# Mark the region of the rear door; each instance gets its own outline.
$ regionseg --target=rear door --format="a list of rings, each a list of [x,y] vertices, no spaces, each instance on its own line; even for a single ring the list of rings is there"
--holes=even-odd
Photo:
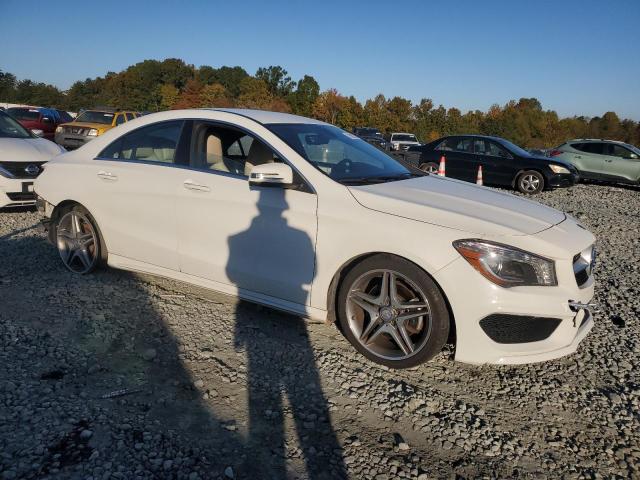
[[[181,184],[183,168],[178,168],[184,161],[186,155],[181,155],[179,148],[185,122],[181,120],[154,123],[130,132],[111,143],[91,164],[91,170],[86,180],[91,191],[92,204],[88,206],[97,219],[105,239],[109,253],[137,261],[177,271],[179,267],[177,252],[177,241],[175,209],[177,191]]]
[[[444,140],[435,149],[440,155],[444,155],[446,159],[446,176],[467,181],[475,181],[475,176],[473,176],[474,164],[476,164],[473,153],[473,139],[470,137],[449,137]]]
[[[584,177],[597,179],[605,176],[604,144],[601,142],[585,142],[572,144],[572,147],[579,152],[573,154],[573,159],[568,160],[578,168]]]

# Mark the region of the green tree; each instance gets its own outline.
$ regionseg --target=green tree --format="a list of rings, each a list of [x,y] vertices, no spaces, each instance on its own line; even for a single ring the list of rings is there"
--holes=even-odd
[[[7,102],[12,102],[15,98],[15,91],[17,80],[13,74],[0,70],[0,101]]]
[[[304,116],[311,116],[313,112],[313,106],[320,93],[320,87],[317,81],[311,76],[305,75],[297,84],[297,89],[288,96],[288,101],[293,113]]]
[[[296,82],[292,80],[287,71],[280,66],[270,66],[265,68],[264,67],[258,68],[258,69],[254,77],[265,82],[269,90],[272,95],[284,97],[291,94],[296,85]]]

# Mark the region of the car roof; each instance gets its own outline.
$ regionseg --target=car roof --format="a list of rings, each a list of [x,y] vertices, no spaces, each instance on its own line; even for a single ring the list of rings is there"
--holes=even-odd
[[[578,142],[605,142],[609,143],[626,144],[625,142],[617,140],[600,139],[594,138],[580,138],[576,139],[569,140],[565,143]]]
[[[415,136],[415,134],[406,132],[392,132],[391,135],[411,135]]]
[[[202,109],[205,110],[219,111],[234,114],[255,120],[257,122],[263,124],[319,124],[326,125],[326,123],[314,119],[286,113],[266,111],[262,110],[250,109],[220,108],[216,108],[214,109]]]

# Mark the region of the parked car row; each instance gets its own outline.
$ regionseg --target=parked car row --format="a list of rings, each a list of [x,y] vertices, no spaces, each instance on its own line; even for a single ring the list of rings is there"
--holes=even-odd
[[[112,128],[132,120],[140,116],[139,112],[129,111],[123,111],[108,109],[98,109],[94,110],[86,110],[81,113],[72,121],[58,126],[55,131],[55,142],[69,150],[74,149],[79,147],[101,135]]]
[[[66,111],[50,108],[34,107],[11,107],[5,111],[19,122],[22,126],[31,131],[38,136],[45,138],[49,140],[54,140],[56,128],[60,125],[74,120]]]

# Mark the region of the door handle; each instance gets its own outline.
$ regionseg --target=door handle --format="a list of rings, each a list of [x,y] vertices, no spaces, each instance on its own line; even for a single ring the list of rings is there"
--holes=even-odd
[[[118,177],[109,172],[107,172],[100,170],[97,174],[98,177],[105,180],[109,180],[113,181],[117,180]]]
[[[210,192],[211,188],[207,186],[198,184],[194,182],[191,180],[187,180],[183,182],[183,186],[187,189],[197,191]]]
[[[574,158],[579,159],[583,158],[579,155],[574,155]]]

